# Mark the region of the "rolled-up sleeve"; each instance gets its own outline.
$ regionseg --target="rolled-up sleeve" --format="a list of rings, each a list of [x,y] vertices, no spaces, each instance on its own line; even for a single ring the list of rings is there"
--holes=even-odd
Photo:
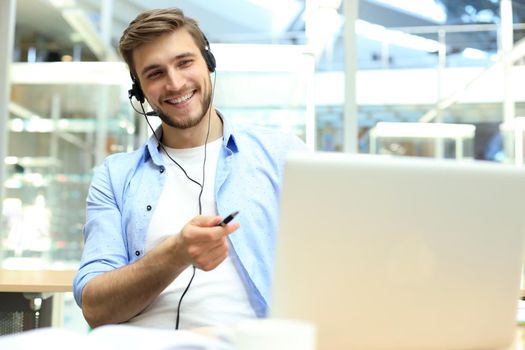
[[[84,227],[84,247],[79,269],[73,281],[74,296],[78,305],[82,306],[82,291],[86,284],[95,276],[118,268],[127,264],[129,260],[125,238],[122,225],[121,212],[116,192],[111,180],[109,163],[107,159],[102,165],[96,168],[93,177],[87,198],[86,223]]]

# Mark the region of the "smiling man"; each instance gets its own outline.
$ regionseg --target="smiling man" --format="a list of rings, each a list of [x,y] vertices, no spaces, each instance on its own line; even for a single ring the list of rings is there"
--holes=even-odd
[[[215,71],[215,61],[206,38],[194,20],[185,16],[181,10],[172,8],[144,12],[131,22],[120,39],[119,50],[129,67],[133,82],[130,92],[141,103],[147,101],[162,121],[161,125],[142,147],[133,152],[111,155],[96,169],[87,198],[87,216],[84,231],[85,244],[79,270],[74,281],[75,298],[89,324],[94,327],[112,323],[127,323],[149,327],[182,329],[230,324],[244,319],[266,316],[268,309],[282,167],[287,153],[292,150],[305,150],[305,145],[297,137],[275,131],[235,124],[213,107],[213,88],[210,75]],[[233,223],[221,223],[222,218],[240,209]]]

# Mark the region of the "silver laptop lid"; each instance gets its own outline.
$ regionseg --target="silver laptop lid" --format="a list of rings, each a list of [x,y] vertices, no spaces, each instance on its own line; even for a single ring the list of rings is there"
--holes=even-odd
[[[281,202],[280,228],[278,235],[271,316],[312,320],[317,324],[320,349],[438,349],[495,348],[511,341],[513,337],[521,271],[525,222],[525,169],[497,164],[413,158],[389,158],[382,156],[356,156],[326,153],[293,155],[286,162]]]

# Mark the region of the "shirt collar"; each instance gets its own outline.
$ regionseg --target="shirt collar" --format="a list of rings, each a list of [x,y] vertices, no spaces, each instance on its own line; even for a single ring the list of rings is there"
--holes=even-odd
[[[155,131],[155,135],[151,135],[145,145],[145,158],[146,162],[150,157],[156,165],[164,165],[164,160],[160,152],[159,140],[162,138],[162,127],[159,125]]]
[[[218,110],[216,110],[223,123],[223,146],[228,149],[233,153],[237,153],[239,150],[235,135],[237,135],[238,131],[234,124],[227,118],[224,117],[222,113]]]
[[[155,131],[155,134],[150,136],[145,146],[145,159],[146,161],[150,156],[152,160],[156,165],[164,165],[164,160],[161,155],[159,143],[158,139],[159,141],[162,137],[162,127],[159,125]],[[235,135],[237,135],[238,131],[234,124],[229,120],[223,116],[223,114],[218,110],[216,110],[223,123],[223,146],[228,149],[233,153],[237,153],[239,150]]]

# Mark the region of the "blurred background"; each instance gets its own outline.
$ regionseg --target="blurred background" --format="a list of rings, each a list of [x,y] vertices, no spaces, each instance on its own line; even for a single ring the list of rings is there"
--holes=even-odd
[[[178,0],[1,0],[0,5],[0,51],[9,53],[0,63],[0,84],[7,103],[0,103],[0,208],[0,263],[3,268],[27,268],[76,269],[81,254],[86,195],[93,169],[110,153],[132,151],[146,140],[148,132],[144,117],[135,113],[127,97],[130,81],[128,69],[117,54],[116,46],[123,30],[138,13],[146,9],[176,6],[198,20],[209,41],[217,62],[214,104],[228,117],[243,123],[253,123],[297,133],[313,151],[385,154],[456,159],[460,161],[485,160],[522,166],[525,115],[525,0]]]

